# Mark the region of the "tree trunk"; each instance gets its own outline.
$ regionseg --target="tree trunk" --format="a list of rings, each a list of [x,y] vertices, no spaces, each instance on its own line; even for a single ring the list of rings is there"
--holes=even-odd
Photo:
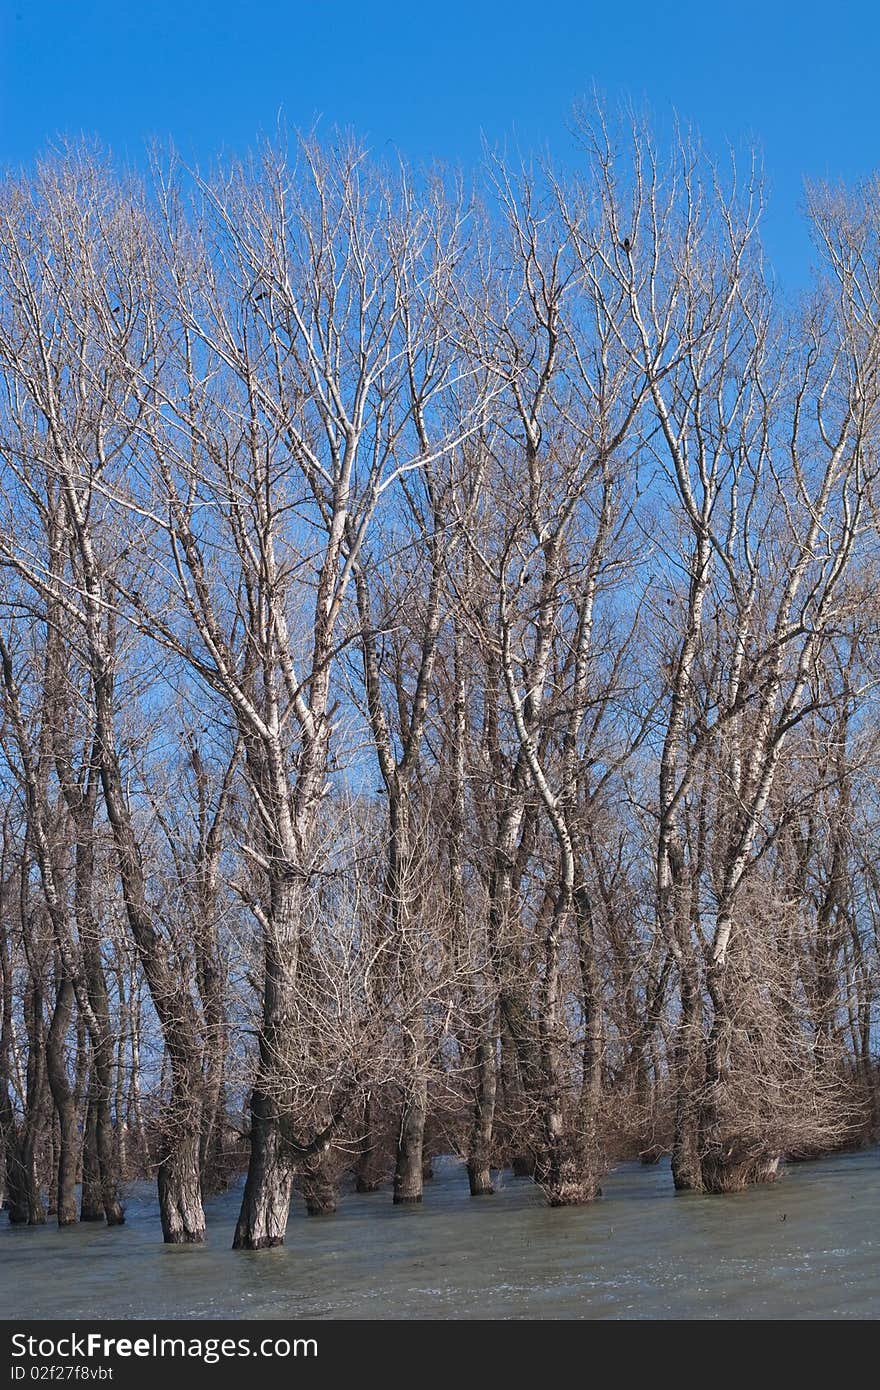
[[[676,1036],[673,1061],[673,1078],[675,1089],[675,1107],[672,1158],[672,1176],[676,1190],[703,1190],[703,1180],[700,1157],[699,1120],[696,1091],[700,1082],[701,1010],[695,962],[687,955],[679,960],[680,1014]]]
[[[127,920],[161,1028],[171,1069],[171,1099],[157,1175],[163,1234],[167,1243],[201,1243],[205,1237],[199,1165],[202,1093],[200,1022],[187,981],[181,978],[168,943],[157,924],[148,899],[144,867],[140,847],[124,789],[115,737],[111,633],[105,644],[100,637],[96,617],[89,624],[96,720],[95,744],[105,805],[113,834]],[[92,556],[86,553],[91,575]]]
[[[298,973],[298,953],[305,886],[301,875],[284,866],[271,880],[270,916],[264,926],[264,971],[262,1027],[260,1031],[258,1068],[251,1101],[251,1147],[247,1178],[232,1248],[258,1250],[283,1244],[289,1213],[293,1173],[289,1155],[285,1151],[280,1103],[290,1085],[290,1046],[296,1031],[292,1019]]]
[[[331,1172],[328,1155],[323,1153],[311,1157],[304,1162],[301,1171],[300,1187],[307,1211],[310,1216],[321,1216],[333,1214],[337,1211],[337,1199],[336,1186]]]
[[[427,1112],[427,1083],[420,1067],[422,1058],[420,1049],[414,1048],[417,1055],[417,1070],[404,1096],[393,1188],[393,1204],[413,1204],[422,1202],[423,1186],[423,1152],[424,1134]]]
[[[477,1044],[474,1059],[476,1081],[473,1120],[469,1142],[467,1167],[471,1197],[494,1194],[494,1188],[491,1178],[491,1163],[495,1105],[497,1084],[495,1047],[494,1040],[483,1036]]]
[[[712,1023],[705,1051],[705,1078],[699,1110],[700,1156],[702,1186],[705,1191],[717,1194],[740,1191],[749,1185],[775,1181],[781,1157],[762,1141],[744,1140],[737,1130],[737,1116],[732,1124],[725,1124],[722,1108],[725,1090],[734,1063],[731,1055],[733,1026],[728,952],[722,947],[709,967],[707,981],[713,1012]],[[733,940],[729,915],[719,913],[718,935],[724,944]]]
[[[246,1183],[233,1243],[233,1249],[258,1250],[283,1245],[288,1220],[291,1197],[292,1169],[282,1150],[282,1138],[276,1110],[265,1093],[255,1085],[251,1103],[251,1149]]]
[[[16,1126],[13,1120],[10,1126],[7,1150],[7,1180],[9,1203],[9,1221],[14,1224],[42,1225],[46,1220],[46,1212],[41,1193],[36,1160],[39,1141],[43,1129],[46,1092],[45,1048],[42,1033],[42,991],[32,980],[25,992],[24,1009],[28,1043],[24,1116],[20,1125]]]
[[[384,1183],[386,1176],[380,1138],[378,1133],[379,1119],[376,1098],[369,1092],[364,1101],[358,1157],[355,1170],[356,1191],[361,1194],[371,1193],[380,1189]]]
[[[92,910],[92,888],[94,876],[94,847],[90,823],[78,835],[75,884],[76,914],[79,929],[87,995],[98,1029],[98,1035],[92,1038],[92,1054],[83,1167],[81,1220],[97,1220],[103,1212],[109,1226],[124,1224],[124,1213],[118,1194],[120,1160],[112,1122],[111,1097],[113,1092],[114,1032],[101,949],[100,931]]]
[[[223,1112],[223,1101],[227,1030],[222,978],[216,951],[205,951],[200,973],[200,991],[202,999],[205,1024],[205,1048],[202,1122],[199,1161],[203,1191],[209,1192],[217,1189],[221,1179]]]
[[[559,963],[559,943],[561,930],[570,906],[570,893],[564,884],[549,923],[545,944],[545,971],[540,1023],[542,1066],[541,1110],[542,1114],[542,1144],[535,1178],[544,1189],[549,1205],[555,1207],[577,1205],[591,1202],[597,1193],[596,1175],[586,1160],[579,1120],[566,1102],[566,1061],[562,1053],[564,1021],[561,1015],[562,1002]]]
[[[584,1035],[581,1098],[581,1116],[582,1134],[580,1138],[584,1188],[597,1194],[600,1172],[599,1131],[599,1112],[602,1095],[603,1017],[602,985],[597,956],[592,902],[586,889],[580,885],[575,894],[575,906],[578,928]]]
[[[65,975],[59,986],[55,1008],[46,1041],[46,1063],[48,1080],[57,1117],[59,1132],[56,1211],[59,1227],[77,1223],[76,1180],[79,1156],[79,1141],[76,1103],[68,1078],[65,1051],[66,1038],[71,1020],[74,998],[73,983]]]
[[[501,1037],[501,1074],[505,1127],[512,1132],[505,1146],[509,1150],[511,1136],[513,1151],[510,1157],[515,1176],[534,1177],[536,1162],[534,1137],[530,1132],[530,1112],[540,1093],[540,1061],[533,1020],[525,992],[518,986],[511,986],[500,991]]]
[[[386,893],[390,937],[400,962],[400,972],[410,1012],[404,1023],[403,1075],[406,1079],[398,1138],[392,1200],[396,1204],[418,1203],[422,1201],[424,1136],[427,1114],[427,1068],[425,1024],[421,994],[421,966],[417,946],[412,939],[410,888],[408,877],[412,867],[410,846],[408,793],[396,774],[388,781],[389,835]]]
[[[172,1103],[166,1121],[171,1127],[165,1136],[157,1172],[157,1181],[161,1223],[165,1244],[199,1244],[205,1241],[205,1221],[201,1198],[199,1159],[199,1129],[191,1116],[188,1101],[191,1091],[185,1086],[181,1095]]]
[[[36,1173],[34,1148],[31,1136],[24,1130],[13,1138],[13,1142],[7,1146],[6,1168],[8,1215],[11,1224],[41,1225],[46,1223],[46,1213]]]
[[[118,1154],[110,1105],[111,1078],[109,1071],[105,1074],[103,1063],[96,1076],[96,1138],[98,1166],[100,1181],[101,1200],[108,1226],[124,1225],[125,1217],[118,1191]]]
[[[91,1222],[103,1221],[105,1216],[102,1198],[100,1171],[97,1142],[97,1108],[92,1085],[90,1084],[84,1127],[82,1159],[82,1179],[80,1209],[80,1221]]]

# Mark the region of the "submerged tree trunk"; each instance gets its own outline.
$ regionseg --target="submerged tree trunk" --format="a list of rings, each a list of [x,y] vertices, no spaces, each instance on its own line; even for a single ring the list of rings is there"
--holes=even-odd
[[[328,1155],[324,1153],[319,1153],[305,1160],[302,1166],[300,1184],[307,1212],[311,1216],[322,1216],[334,1214],[337,1209],[337,1193]]]
[[[251,1101],[251,1149],[246,1182],[233,1242],[233,1249],[258,1250],[283,1245],[289,1215],[293,1171],[283,1151],[282,1139],[276,1108],[262,1089],[255,1086]]]
[[[427,1118],[427,1053],[421,963],[414,934],[419,929],[413,921],[412,885],[410,879],[412,867],[409,827],[408,794],[395,770],[388,781],[389,825],[389,843],[386,888],[389,933],[396,958],[407,1012],[403,1022],[403,1096],[393,1184],[393,1203],[412,1204],[422,1202],[424,1141]]]
[[[199,1165],[203,1192],[214,1191],[222,1180],[222,1159],[223,1107],[227,1027],[221,974],[216,956],[213,952],[200,971],[200,992],[202,997],[205,1023],[205,1042],[203,1108],[199,1150]]]
[[[120,1156],[114,1131],[111,1102],[113,1092],[114,1034],[98,929],[89,906],[83,901],[77,913],[88,997],[98,1031],[91,1041],[91,1066],[84,1138],[81,1219],[91,1221],[106,1218],[108,1226],[124,1224],[124,1212],[119,1196]],[[93,850],[91,843],[80,843],[77,853],[77,894],[90,899]]]
[[[290,1074],[295,1034],[292,1016],[295,1004],[305,884],[301,874],[282,865],[271,881],[270,913],[264,923],[264,969],[262,1026],[260,1031],[258,1064],[251,1102],[251,1145],[246,1184],[233,1242],[234,1249],[258,1250],[283,1244],[290,1208],[293,1168],[282,1134],[284,1096],[294,1079]]]
[[[586,1160],[580,1116],[573,1112],[567,1097],[567,1061],[563,1054],[566,1036],[563,1030],[559,953],[561,927],[569,910],[570,896],[565,882],[550,920],[545,945],[545,974],[540,1021],[542,1064],[541,1110],[542,1114],[542,1143],[538,1158],[536,1177],[545,1192],[549,1204],[554,1207],[578,1205],[592,1201],[597,1192],[596,1174]]]
[[[59,986],[54,1011],[46,1042],[46,1064],[48,1081],[57,1118],[59,1142],[58,1147],[56,1213],[59,1227],[77,1223],[76,1180],[79,1158],[79,1141],[77,1108],[73,1092],[68,1079],[65,1045],[73,1010],[74,992],[71,980],[64,975]]]
[[[113,833],[127,918],[164,1037],[171,1070],[171,1101],[165,1121],[157,1174],[158,1191],[163,1237],[168,1244],[199,1244],[205,1240],[205,1222],[202,1204],[199,1158],[202,1100],[201,1048],[197,1015],[187,982],[178,976],[167,944],[152,917],[147,897],[145,872],[132,819],[124,793],[115,741],[111,667],[102,643],[93,636],[96,739],[105,804]]]
[[[82,1177],[80,1207],[80,1221],[91,1222],[103,1221],[105,1216],[102,1198],[100,1171],[97,1146],[97,1108],[92,1084],[90,1083],[83,1129],[82,1164]]]
[[[483,1034],[475,1047],[474,1068],[476,1078],[473,1117],[469,1140],[467,1165],[470,1193],[472,1197],[494,1194],[491,1175],[491,1166],[497,1081],[495,1047],[494,1041]]]
[[[11,1224],[43,1225],[46,1221],[46,1212],[35,1167],[35,1157],[33,1135],[23,1126],[19,1132],[12,1131],[11,1142],[7,1141],[6,1158],[6,1171],[8,1215]]]
[[[702,1009],[695,962],[688,952],[679,957],[679,993],[680,1013],[673,1052],[674,1122],[672,1157],[672,1176],[676,1190],[702,1191],[703,1180],[700,1156],[700,1130],[697,1095],[701,1077],[702,1032],[701,1021]]]
[[[24,1003],[25,1020],[28,1036],[27,1072],[24,1116],[20,1123],[16,1125],[10,1104],[8,1111],[6,1127],[6,1161],[9,1222],[13,1224],[43,1225],[47,1219],[36,1164],[37,1149],[43,1127],[46,1095],[45,1051],[42,1035],[42,992],[32,980],[26,991]]]
[[[387,1175],[383,1167],[383,1153],[379,1132],[380,1118],[376,1097],[369,1092],[364,1099],[359,1140],[359,1148],[355,1171],[356,1191],[361,1194],[368,1194],[379,1190],[383,1185]]]
[[[203,1194],[220,1188],[225,1180],[223,1145],[225,1110],[225,1073],[228,1036],[226,1009],[226,979],[219,936],[221,865],[225,839],[225,823],[232,782],[238,762],[239,746],[237,742],[228,762],[215,804],[211,805],[211,787],[197,740],[192,738],[189,760],[195,782],[198,810],[198,833],[194,869],[195,884],[193,933],[197,982],[204,1025],[202,1120],[200,1142],[200,1170]]]
[[[173,1094],[166,1115],[157,1170],[157,1183],[163,1239],[167,1244],[199,1244],[205,1240],[205,1221],[201,1197],[200,1164],[200,1136],[197,1111],[193,1118],[191,1100],[198,1083],[192,1078],[187,1078],[181,1083],[179,1071],[172,1085],[178,1094]]]
[[[597,1194],[600,1174],[599,1111],[602,1095],[603,1023],[602,985],[597,955],[592,903],[585,887],[581,884],[574,894],[578,933],[584,1034],[581,1097],[581,1159],[585,1191]]]
[[[540,1094],[541,1076],[540,1054],[535,1025],[525,991],[521,985],[511,982],[500,990],[501,1044],[500,1073],[506,1129],[511,1130],[505,1144],[515,1176],[535,1177],[538,1144],[533,1130],[532,1115]]]
[[[393,1189],[393,1200],[395,1204],[412,1204],[421,1202],[423,1193],[423,1155],[424,1135],[427,1113],[427,1082],[423,1074],[416,1074],[404,1095],[397,1150]],[[422,1051],[416,1047],[414,1052],[418,1059],[417,1068],[422,1060]]]
[[[702,1190],[718,1194],[741,1191],[747,1186],[775,1181],[782,1155],[773,1151],[772,1137],[744,1139],[740,1125],[749,1118],[734,1114],[728,1122],[724,1114],[725,1094],[735,1063],[732,1053],[734,1001],[730,991],[730,956],[733,934],[729,909],[719,913],[714,954],[707,973],[707,984],[713,1012],[711,1026],[705,1049],[705,1078],[699,1109],[699,1144]]]
[[[109,1011],[107,1017],[108,1036],[95,1050],[89,1100],[89,1113],[94,1112],[94,1141],[100,1204],[109,1227],[124,1224],[124,1210],[119,1197],[119,1156],[111,1110],[113,1044],[109,1031]]]

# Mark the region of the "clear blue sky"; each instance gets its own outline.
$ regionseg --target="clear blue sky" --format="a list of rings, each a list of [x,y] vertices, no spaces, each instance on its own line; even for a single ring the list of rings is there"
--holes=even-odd
[[[478,158],[482,131],[493,141],[507,135],[526,150],[548,145],[564,158],[571,152],[565,126],[574,101],[597,85],[612,103],[627,97],[651,110],[661,127],[674,108],[721,153],[727,140],[760,142],[773,197],[765,237],[783,280],[795,285],[805,278],[810,252],[798,216],[803,176],[858,179],[880,164],[880,9],[864,0],[828,2],[627,0],[532,0],[447,0],[447,4],[295,0],[0,0],[0,164],[26,162],[57,133],[96,135],[126,159],[139,159],[150,136],[171,137],[188,157],[205,158],[273,130],[280,109],[288,126],[351,125],[378,149],[389,144],[418,161],[436,157],[468,167]]]

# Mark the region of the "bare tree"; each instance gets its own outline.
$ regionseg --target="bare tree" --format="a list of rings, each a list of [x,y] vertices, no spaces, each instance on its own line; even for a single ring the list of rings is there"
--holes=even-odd
[[[350,139],[294,141],[200,174],[171,159],[140,186],[88,149],[65,150],[0,190],[0,780],[5,800],[0,858],[0,1134],[11,1219],[74,1221],[81,1173],[81,1218],[121,1223],[120,1178],[156,1168],[165,1240],[204,1239],[203,1198],[250,1148],[235,1246],[253,1250],[282,1244],[295,1185],[313,1215],[334,1210],[343,1173],[369,1192],[394,1169],[394,1201],[419,1202],[433,1153],[449,1148],[465,1160],[472,1196],[489,1196],[501,1165],[537,1180],[553,1206],[588,1201],[617,1157],[671,1155],[675,1186],[720,1193],[774,1177],[782,1158],[817,1154],[877,1131],[878,920],[876,512],[880,218],[878,187],[809,193],[820,268],[813,294],[796,312],[782,302],[762,259],[760,170],[722,170],[681,133],[664,155],[638,121],[619,133],[601,115],[579,117],[581,163],[566,177],[488,157],[473,192],[456,180],[384,168]]]

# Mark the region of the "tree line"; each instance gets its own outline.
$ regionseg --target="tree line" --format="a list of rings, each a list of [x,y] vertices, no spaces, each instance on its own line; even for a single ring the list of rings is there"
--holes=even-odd
[[[670,1154],[676,1188],[721,1193],[773,1178],[780,1163],[876,1138],[880,751],[876,726],[880,219],[879,187],[809,190],[814,280],[796,304],[780,292],[760,247],[761,170],[717,165],[684,134],[662,151],[644,126],[613,127],[600,115],[578,120],[578,155],[563,172],[488,157],[475,180],[382,165],[351,139],[280,143],[202,174],[163,157],[140,179],[88,147],[62,148],[0,188],[0,987],[0,1183],[13,1222],[93,1220],[122,1223],[124,1181],[154,1173],[166,1242],[204,1240],[204,1197],[247,1168],[234,1245],[251,1250],[281,1244],[294,1189],[314,1213],[333,1211],[341,1182],[418,1203],[434,1153],[461,1155],[473,1196],[490,1196],[497,1169],[533,1177],[553,1206],[591,1201],[611,1162]]]

